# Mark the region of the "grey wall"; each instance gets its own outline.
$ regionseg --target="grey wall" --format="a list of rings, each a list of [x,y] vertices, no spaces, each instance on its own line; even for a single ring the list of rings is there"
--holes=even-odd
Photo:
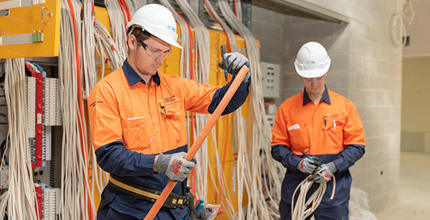
[[[357,0],[353,1],[335,0],[308,0],[308,1],[350,17],[350,23],[345,25],[281,14],[265,9],[253,6],[252,17],[252,31],[261,43],[261,60],[281,64],[282,68],[281,97],[275,101],[278,105],[292,95],[302,90],[303,86],[301,80],[297,77],[293,67],[293,61],[299,47],[304,43],[311,40],[321,42],[327,48],[332,59],[332,65],[328,78],[328,83],[329,88],[345,96],[354,102],[360,114],[366,130],[367,147],[365,156],[351,168],[354,180],[353,185],[368,192],[369,196],[371,209],[376,212],[383,209],[390,203],[396,201],[397,195],[396,191],[398,179],[399,165],[401,85],[401,48],[393,46],[389,33],[389,25],[391,16],[395,11],[395,1]]]

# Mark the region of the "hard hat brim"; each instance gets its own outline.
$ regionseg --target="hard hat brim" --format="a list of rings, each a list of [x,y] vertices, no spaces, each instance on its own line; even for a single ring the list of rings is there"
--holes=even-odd
[[[177,42],[170,39],[166,37],[158,35],[157,37],[156,31],[149,29],[151,28],[149,28],[144,29],[154,36],[171,45],[172,46],[174,46],[180,49],[182,49],[181,45],[177,43]],[[144,30],[143,26],[142,29],[143,30]]]
[[[172,40],[166,37],[155,34],[158,33],[150,28],[145,28],[140,25],[135,23],[129,22],[127,25],[127,31],[131,26],[136,25],[143,30],[145,30],[151,34],[152,35],[158,38],[172,46],[176,47],[180,49],[182,49],[182,46],[175,41]]]
[[[330,67],[330,62],[331,64],[330,60],[327,65],[326,65],[322,68],[318,69],[304,70],[300,70],[300,69],[296,63],[295,64],[295,69],[298,75],[304,78],[315,78],[320,77],[327,73]]]

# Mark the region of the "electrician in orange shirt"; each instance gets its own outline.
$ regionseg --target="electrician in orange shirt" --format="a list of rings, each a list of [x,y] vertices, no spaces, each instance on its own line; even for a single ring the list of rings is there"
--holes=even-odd
[[[97,214],[97,220],[111,220],[143,219],[149,211],[169,180],[178,181],[178,183],[154,219],[191,219],[192,215],[205,220],[205,213],[196,214],[190,206],[194,201],[189,195],[186,178],[194,166],[194,162],[185,160],[187,145],[186,111],[202,113],[213,113],[231,84],[231,82],[222,87],[201,84],[188,79],[163,74],[157,71],[172,50],[171,46],[181,48],[177,42],[176,23],[172,14],[166,7],[156,4],[148,4],[136,11],[127,27],[128,58],[124,61],[123,66],[102,79],[92,90],[88,101],[91,133],[98,165],[110,175],[109,183],[103,191]],[[227,114],[233,112],[242,105],[249,93],[250,78],[248,74],[241,84],[223,113]],[[236,75],[244,64],[248,64],[248,59],[239,53],[224,54],[224,60],[220,65],[230,73]]]
[[[348,206],[352,178],[349,169],[356,161],[362,157],[365,151],[365,138],[364,129],[358,113],[352,102],[346,98],[330,90],[325,86],[325,82],[331,61],[325,48],[317,42],[308,42],[302,46],[298,52],[295,62],[295,68],[298,74],[303,80],[305,86],[304,91],[286,100],[279,108],[276,116],[272,133],[272,156],[287,169],[282,186],[282,197],[279,209],[282,220],[291,219],[291,210],[292,196],[298,184],[315,171],[321,173],[314,179],[318,183],[327,182],[327,189],[319,206],[313,214],[316,220],[348,220]],[[322,165],[318,167],[315,161],[303,156],[302,151],[313,157],[317,157]],[[332,193],[333,175],[336,179],[335,195],[332,201],[329,197]],[[310,191],[309,195],[316,190],[319,184],[314,184]]]

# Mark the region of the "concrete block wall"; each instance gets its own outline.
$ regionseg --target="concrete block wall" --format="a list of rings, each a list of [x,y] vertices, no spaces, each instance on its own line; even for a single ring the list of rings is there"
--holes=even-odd
[[[261,60],[281,64],[282,69],[281,82],[281,97],[275,101],[278,105],[291,96],[303,90],[303,84],[294,71],[293,62],[296,54],[300,46],[307,41],[318,41],[325,45],[332,59],[332,66],[328,76],[327,84],[329,88],[345,96],[354,102],[358,110],[366,130],[367,147],[365,156],[351,168],[354,186],[366,191],[369,195],[371,210],[377,212],[387,207],[388,203],[396,201],[397,195],[396,191],[399,171],[401,87],[401,64],[402,50],[392,44],[390,37],[390,19],[395,10],[396,5],[395,1],[384,1],[362,0],[358,1],[332,0],[307,0],[310,2],[350,17],[350,24],[339,24],[318,20],[282,14],[259,7],[253,6],[252,11],[252,31],[261,43]]]

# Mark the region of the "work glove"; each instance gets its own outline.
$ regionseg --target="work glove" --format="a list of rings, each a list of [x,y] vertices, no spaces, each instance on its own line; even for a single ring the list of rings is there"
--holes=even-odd
[[[308,174],[312,174],[316,169],[319,165],[319,162],[308,158],[309,157],[305,157],[298,163],[297,168],[300,172]]]
[[[318,183],[329,182],[336,171],[338,170],[336,166],[333,162],[328,162],[330,163],[322,164],[320,167],[317,171],[316,174],[317,172],[316,178],[315,176],[314,181]]]
[[[247,58],[243,55],[237,52],[232,52],[234,53],[225,53],[223,56],[223,61],[220,62],[219,65],[220,68],[225,69],[231,74],[235,77],[239,72],[239,71],[244,65],[249,66],[249,62]],[[250,74],[249,71],[245,77],[244,76],[243,82],[248,82],[250,78]]]
[[[184,152],[177,152],[179,153],[169,154],[161,154],[157,155],[156,162],[154,167],[156,172],[162,172],[166,174],[166,176],[168,176],[170,180],[175,181],[182,181],[186,179],[187,177],[191,172],[196,163],[193,161],[189,161],[185,159],[186,153]]]
[[[215,218],[220,207],[220,205],[216,205],[208,204],[202,209],[201,209],[199,213],[194,209],[191,212],[191,219],[194,220],[211,220]]]

